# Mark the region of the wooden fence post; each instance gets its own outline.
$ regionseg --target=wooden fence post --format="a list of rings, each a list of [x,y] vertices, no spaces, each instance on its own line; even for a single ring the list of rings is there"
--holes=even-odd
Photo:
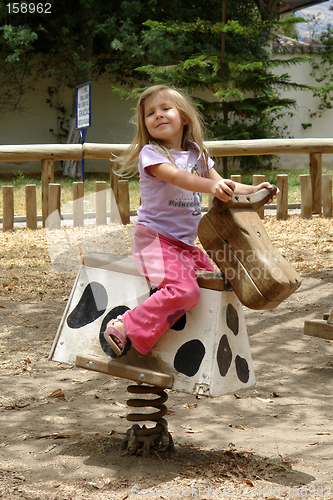
[[[129,224],[130,220],[130,209],[129,188],[129,184],[128,180],[119,180],[118,183],[118,191],[119,199],[118,204],[119,212],[121,219],[121,220],[124,225]]]
[[[312,215],[312,197],[311,178],[309,174],[300,175],[301,198],[301,217],[303,218],[310,219]]]
[[[253,175],[253,185],[258,185],[263,182],[265,181],[265,175],[261,175],[257,174],[259,175]],[[258,209],[258,214],[261,219],[264,219],[264,206],[263,206]]]
[[[60,201],[61,199],[61,185],[59,184],[50,183],[48,187],[49,189],[48,197],[49,199],[48,213],[49,213],[46,223],[47,228],[51,230],[58,229],[62,228],[61,227]]]
[[[84,225],[84,206],[83,202],[84,198],[84,182],[73,182],[73,226],[75,227]]]
[[[13,186],[3,186],[2,190],[3,196],[3,231],[12,230],[14,226],[14,193]]]
[[[284,174],[278,174],[277,177],[277,186],[280,192],[277,197],[277,220],[288,220],[288,175]]]
[[[323,209],[323,217],[328,218],[332,217],[332,174],[323,174],[322,177],[322,187]]]
[[[118,207],[119,199],[118,186],[118,182],[119,176],[115,174],[113,170],[114,162],[110,161],[110,185],[111,189],[110,212],[110,222],[119,222],[119,211]]]
[[[25,186],[26,208],[26,227],[30,229],[37,229],[37,213],[36,190],[36,184],[28,184]]]
[[[96,224],[106,224],[107,222],[106,198],[106,182],[104,181],[97,181],[96,184]]]
[[[42,224],[44,228],[49,214],[48,212],[49,204],[48,200],[49,192],[48,188],[49,184],[54,182],[54,164],[53,160],[41,160],[41,168],[42,172],[41,179],[42,201]]]
[[[111,161],[110,180],[110,186],[113,191],[115,199],[117,199],[116,200],[118,204],[118,180],[121,179],[113,170],[112,167],[112,163]],[[114,166],[114,163],[113,164]]]
[[[316,214],[320,214],[322,210],[322,153],[310,153],[310,171],[312,191],[312,213]]]

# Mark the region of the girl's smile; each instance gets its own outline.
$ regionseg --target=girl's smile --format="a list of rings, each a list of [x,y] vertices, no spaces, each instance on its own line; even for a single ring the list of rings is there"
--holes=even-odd
[[[183,136],[183,129],[186,124],[185,120],[182,119],[178,110],[173,102],[166,98],[162,91],[145,101],[144,110],[145,124],[149,134],[154,139],[159,140],[162,145],[169,149],[180,150]]]

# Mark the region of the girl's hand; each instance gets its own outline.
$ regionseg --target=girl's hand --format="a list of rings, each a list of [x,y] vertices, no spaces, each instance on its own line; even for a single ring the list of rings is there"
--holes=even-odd
[[[219,180],[214,182],[212,185],[210,192],[214,197],[216,197],[222,201],[225,202],[229,201],[234,193],[235,187],[235,182],[229,179],[221,179]]]
[[[272,186],[269,182],[265,181],[267,182],[262,182],[261,184],[254,186],[255,188],[254,192],[256,192],[264,188],[266,188],[270,189]],[[275,195],[273,195],[271,199],[270,199],[265,203],[269,204],[273,202],[277,197],[277,196],[279,193],[279,189],[277,188]]]

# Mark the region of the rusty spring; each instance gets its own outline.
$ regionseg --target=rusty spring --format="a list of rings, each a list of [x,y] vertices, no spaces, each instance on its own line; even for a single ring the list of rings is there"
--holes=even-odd
[[[159,409],[159,411],[154,413],[149,414],[139,413],[131,413],[126,416],[126,420],[133,422],[141,422],[146,420],[155,422],[164,416],[167,412],[167,407],[163,404],[167,401],[168,397],[167,393],[162,388],[154,386],[135,385],[131,385],[127,387],[127,391],[132,394],[154,394],[160,397],[153,400],[149,399],[130,399],[126,402],[129,407],[139,408],[143,408],[150,407]]]
[[[162,417],[167,414],[167,407],[163,404],[167,401],[168,396],[162,387],[139,385],[131,385],[126,388],[129,393],[139,395],[150,394],[158,396],[156,399],[142,399],[134,398],[127,400],[127,406],[134,408],[144,408],[151,407],[159,410],[152,413],[131,413],[126,416],[126,419],[131,422],[151,421],[156,423],[155,427],[148,428],[144,425],[141,429],[138,424],[133,425],[126,433],[127,435],[122,445],[122,450],[127,448],[130,453],[135,453],[142,447],[144,457],[149,457],[151,446],[160,444],[164,447],[174,451],[174,447],[171,435],[168,431],[166,420]]]

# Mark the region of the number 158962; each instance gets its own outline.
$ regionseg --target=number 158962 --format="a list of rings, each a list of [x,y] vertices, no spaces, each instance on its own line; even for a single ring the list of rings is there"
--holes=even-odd
[[[51,3],[21,3],[15,2],[17,3],[9,3],[5,6],[8,8],[8,13],[11,14],[15,14],[19,13],[24,14],[32,14],[36,13],[41,14],[50,14],[51,12]]]

